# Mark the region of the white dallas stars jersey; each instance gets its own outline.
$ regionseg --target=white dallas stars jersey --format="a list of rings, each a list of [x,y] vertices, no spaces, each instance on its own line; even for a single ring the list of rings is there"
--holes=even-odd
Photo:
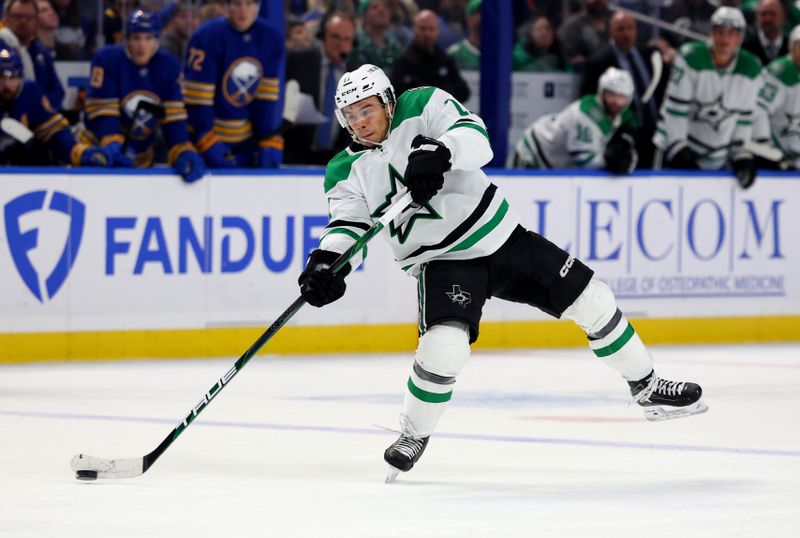
[[[515,149],[517,166],[529,168],[602,168],[606,165],[604,154],[608,142],[618,127],[623,123],[633,123],[633,116],[629,108],[612,120],[597,96],[593,94],[587,95],[572,103],[559,113],[543,116],[531,124],[524,132]]]
[[[794,168],[800,168],[800,70],[789,55],[777,59],[768,65],[762,73],[763,84],[759,92],[753,134],[755,140],[771,140],[791,162]]]
[[[471,259],[492,254],[506,241],[518,223],[518,219],[497,187],[491,183],[481,169],[493,156],[483,120],[468,111],[448,93],[431,86],[408,90],[399,97],[387,139],[379,147],[368,149],[354,145],[336,155],[327,166],[325,177],[325,190],[328,198],[330,221],[320,241],[320,249],[342,253],[406,192],[403,176],[406,168],[412,140],[419,134],[440,140],[451,150],[452,171],[445,173],[444,186],[433,198],[404,223],[392,222],[388,227],[386,235],[400,268],[413,273],[420,264],[435,259]],[[352,260],[353,265],[360,263],[360,255]]]
[[[760,81],[761,64],[757,58],[745,50],[740,50],[728,68],[718,69],[713,64],[710,46],[703,42],[693,42],[682,46],[672,68],[671,76],[661,110],[661,118],[652,142],[670,159],[687,144],[698,157],[698,166],[703,169],[720,169],[727,166],[731,152],[731,143],[742,142],[751,138],[755,100]]]

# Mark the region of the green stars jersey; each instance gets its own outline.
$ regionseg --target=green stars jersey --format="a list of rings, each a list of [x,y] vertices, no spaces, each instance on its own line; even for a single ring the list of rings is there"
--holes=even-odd
[[[491,183],[481,169],[493,156],[483,121],[446,92],[431,86],[405,91],[398,99],[387,139],[380,146],[370,149],[354,145],[336,155],[328,164],[325,175],[325,189],[328,200],[330,220],[320,241],[320,249],[343,252],[387,210],[406,192],[403,175],[406,168],[412,140],[419,134],[441,140],[451,152],[452,171],[445,173],[444,187],[406,222],[392,221],[385,234],[401,269],[415,273],[419,265],[434,259],[470,259],[490,255],[503,244],[518,224],[518,219],[497,187]],[[361,259],[360,255],[350,262],[357,266]]]
[[[800,70],[789,54],[771,62],[762,73],[763,80],[758,96],[753,133],[753,138],[760,141],[771,140],[784,154],[794,168],[800,168]]]
[[[717,69],[713,63],[710,45],[701,41],[683,45],[675,60],[661,111],[661,116],[653,141],[654,145],[665,153],[668,160],[688,145],[698,157],[698,165],[703,169],[720,169],[727,166],[731,153],[731,144],[751,139],[755,100],[760,82],[761,64],[755,56],[741,49],[728,68]]]
[[[635,120],[629,108],[612,119],[607,113],[598,96],[591,93],[572,103],[561,112],[544,116],[532,123],[524,132],[515,149],[516,153],[515,161],[517,166],[528,168],[586,168],[595,169],[605,167],[604,153],[608,142],[618,127],[623,124],[633,124]]]

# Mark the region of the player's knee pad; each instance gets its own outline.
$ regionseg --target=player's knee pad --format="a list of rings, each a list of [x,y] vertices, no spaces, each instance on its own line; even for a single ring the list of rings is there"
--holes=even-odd
[[[457,376],[465,365],[470,355],[469,336],[469,329],[465,323],[448,321],[431,327],[420,337],[415,360],[415,371],[419,365],[426,373],[448,378]]]
[[[603,282],[593,278],[575,301],[562,313],[562,318],[573,320],[590,336],[601,334],[605,331],[613,329],[618,323],[621,318],[621,313],[617,308],[614,294],[608,285]]]

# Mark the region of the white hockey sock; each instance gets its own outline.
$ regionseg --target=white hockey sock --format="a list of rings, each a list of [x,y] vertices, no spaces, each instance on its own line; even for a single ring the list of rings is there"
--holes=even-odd
[[[595,334],[589,334],[589,345],[593,352],[606,364],[619,372],[626,379],[630,381],[637,381],[647,376],[653,369],[653,360],[637,333],[619,309],[616,309],[615,314],[606,326]]]
[[[423,437],[427,437],[434,431],[452,396],[452,389],[456,377],[445,377],[425,371],[415,360],[412,371],[407,383],[404,403],[405,413],[412,423],[418,434]]]

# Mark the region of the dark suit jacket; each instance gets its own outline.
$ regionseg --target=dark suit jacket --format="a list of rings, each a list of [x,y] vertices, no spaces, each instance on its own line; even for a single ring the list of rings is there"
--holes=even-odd
[[[752,53],[758,57],[764,67],[765,66],[775,59],[788,53],[788,35],[784,33],[782,37],[782,42],[777,54],[773,59],[768,58],[767,54],[758,37],[757,33],[753,32],[748,34],[743,41],[742,48]]]
[[[312,150],[316,136],[317,126],[313,125],[298,125],[288,130],[284,136],[284,157],[283,162],[287,164],[302,164],[325,165],[337,153],[346,147],[351,141],[349,133],[341,128],[331,150]],[[311,95],[318,110],[322,110],[320,95],[322,59],[322,52],[317,48],[287,51],[286,80],[297,80],[301,92]],[[335,117],[331,121],[338,123]]]
[[[434,86],[448,92],[459,101],[463,102],[469,99],[470,93],[469,87],[461,76],[455,61],[437,46],[432,55],[427,53],[424,49],[412,43],[403,55],[396,61],[390,77],[397,97],[408,89],[421,86]]]

